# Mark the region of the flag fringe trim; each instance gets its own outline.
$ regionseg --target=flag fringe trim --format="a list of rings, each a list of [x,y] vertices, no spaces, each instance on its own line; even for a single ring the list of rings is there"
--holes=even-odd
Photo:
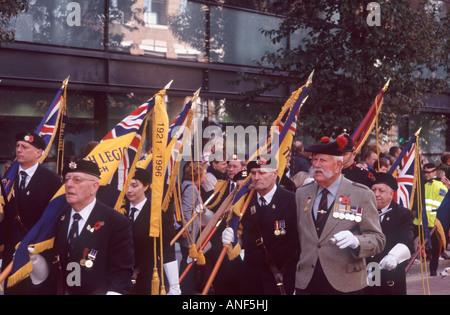
[[[19,269],[12,275],[8,277],[7,287],[9,288],[14,286],[15,285],[28,277],[29,277],[30,273],[32,272],[33,268],[31,260]]]
[[[19,269],[12,275],[11,274],[8,278],[8,282],[7,287],[9,288],[29,277],[30,274],[33,269],[32,265],[31,260],[29,262]],[[54,238],[32,245],[28,246],[30,247],[34,247],[34,254],[38,254],[41,253],[46,250],[53,248],[54,244]]]
[[[219,180],[216,185],[216,187],[222,187],[219,191],[219,195],[217,196],[215,200],[212,204],[207,206],[208,209],[211,210],[222,201],[222,198],[228,187],[228,185],[218,186],[223,184],[223,180]],[[228,179],[227,181],[229,181]]]

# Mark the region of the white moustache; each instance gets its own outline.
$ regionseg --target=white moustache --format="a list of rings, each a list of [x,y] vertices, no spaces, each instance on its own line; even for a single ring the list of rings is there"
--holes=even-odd
[[[322,173],[324,177],[329,178],[331,178],[333,175],[331,171],[326,172],[321,168],[315,168],[311,167],[309,172],[309,176],[312,177],[314,177],[315,173],[319,173],[318,172]]]

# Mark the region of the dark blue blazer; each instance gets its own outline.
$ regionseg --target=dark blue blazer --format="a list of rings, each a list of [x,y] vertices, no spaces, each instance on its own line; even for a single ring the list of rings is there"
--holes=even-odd
[[[62,279],[66,294],[106,294],[109,290],[123,294],[129,294],[131,289],[131,280],[134,263],[134,251],[131,225],[128,219],[118,212],[97,200],[95,205],[81,233],[77,238],[74,248],[70,252],[67,241],[67,235],[69,227],[71,209],[69,207],[61,219],[61,223],[57,232],[55,242],[55,248],[59,255],[63,275]],[[92,250],[96,251],[95,259],[91,259],[93,265],[89,268],[87,264],[82,263],[82,259],[89,260],[89,254]],[[79,267],[79,279],[73,278],[78,276],[75,271]],[[80,280],[79,286],[75,280]]]

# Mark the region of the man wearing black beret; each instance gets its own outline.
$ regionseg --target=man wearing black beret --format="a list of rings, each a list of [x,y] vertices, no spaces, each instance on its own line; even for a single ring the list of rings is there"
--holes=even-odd
[[[381,270],[381,279],[380,286],[375,285],[367,288],[367,294],[385,294],[406,295],[407,291],[405,267],[414,249],[413,218],[412,212],[393,201],[394,194],[398,187],[397,181],[391,174],[385,173],[375,173],[373,182],[371,188],[375,195],[381,223],[382,230],[386,237],[386,245],[383,251],[377,255],[368,259],[368,263],[373,262],[379,263]]]
[[[69,206],[63,216],[55,238],[55,244],[60,258],[65,294],[129,294],[131,290],[131,280],[134,262],[134,255],[131,224],[128,219],[118,212],[97,200],[96,196],[99,186],[100,172],[97,164],[87,160],[71,161],[65,165],[63,173],[65,186],[66,199]]]
[[[61,186],[61,181],[59,176],[49,169],[39,163],[39,161],[46,147],[45,142],[38,134],[31,132],[26,133],[22,133],[16,136],[16,158],[19,165],[18,173],[14,179],[13,196],[5,208],[5,219],[2,223],[2,229],[4,229],[6,239],[5,239],[2,268],[4,269],[12,260],[16,245],[23,239],[28,232],[39,220],[51,199]],[[45,281],[37,280],[33,278],[28,278],[12,287],[5,289],[5,294],[56,294],[56,287],[52,278],[55,274],[51,272]],[[42,254],[51,263],[52,254],[48,251]]]
[[[385,244],[385,238],[382,232],[378,216],[375,197],[368,187],[351,181],[342,176],[343,152],[348,143],[347,139],[343,136],[338,136],[336,140],[332,142],[328,137],[323,137],[320,143],[309,146],[304,150],[313,153],[310,175],[315,181],[299,188],[296,192],[296,199],[298,223],[298,229],[301,251],[296,274],[296,294],[300,295],[323,294],[361,294],[367,285],[366,259],[381,252]]]

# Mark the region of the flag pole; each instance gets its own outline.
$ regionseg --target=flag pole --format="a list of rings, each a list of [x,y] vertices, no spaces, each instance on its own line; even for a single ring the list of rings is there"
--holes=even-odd
[[[228,249],[225,245],[220,254],[212,272],[211,273],[205,286],[202,292],[202,295],[207,295],[212,284],[224,259]],[[242,219],[243,214],[244,215],[255,192],[254,187],[249,193],[241,211],[240,215]]]
[[[170,246],[172,246],[177,240],[181,235],[189,226],[195,219],[199,214],[197,211],[193,216],[180,230],[170,243]],[[216,189],[213,193],[207,200],[203,205],[204,206],[206,206],[212,199],[222,188],[228,181],[224,181],[217,190]]]
[[[213,229],[209,234],[202,245],[201,244],[200,250],[204,250],[204,249],[208,243],[211,239],[215,232],[218,228],[223,220],[224,219],[220,219],[215,225]],[[181,282],[192,267],[193,266],[195,262],[193,261],[188,264],[179,278],[179,282]]]
[[[216,212],[213,217],[204,229],[203,233],[201,234],[197,240],[196,246],[200,248],[200,250],[204,250],[210,240],[215,233],[225,217],[228,214],[235,196],[237,192],[236,188],[223,202],[222,204]],[[187,266],[180,277],[180,283],[182,280],[193,265],[195,261],[193,261],[187,265]],[[201,237],[206,233],[208,234],[206,238]],[[214,226],[210,226],[213,224],[214,222]]]
[[[8,276],[11,272],[12,271],[13,261],[10,262],[10,263],[4,270],[0,275],[0,291],[2,291],[1,284]]]

